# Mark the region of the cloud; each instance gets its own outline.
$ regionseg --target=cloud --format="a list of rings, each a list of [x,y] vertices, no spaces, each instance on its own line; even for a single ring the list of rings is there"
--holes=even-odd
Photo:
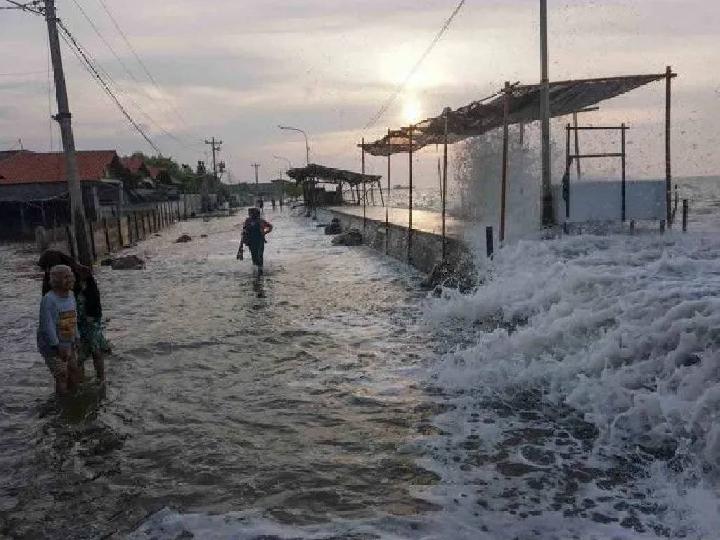
[[[136,85],[70,2],[61,3],[61,18],[123,88],[120,97],[166,152],[189,164],[203,158],[202,139],[213,135],[224,139],[223,157],[242,179],[254,160],[273,165],[272,154],[290,154],[294,162],[304,162],[303,141],[275,128],[278,123],[290,123],[309,131],[313,154],[334,166],[358,168],[357,143],[364,125],[404,77],[451,11],[455,2],[446,0],[264,0],[220,0],[106,1],[162,90],[152,85],[96,0],[78,0],[141,84]],[[674,83],[674,121],[677,128],[678,175],[720,172],[720,158],[712,151],[718,142],[712,134],[720,121],[720,76],[712,69],[720,60],[716,37],[720,21],[720,5],[712,0],[601,0],[581,0],[550,5],[551,76],[565,78],[661,71],[670,63],[681,75]],[[493,92],[506,80],[537,81],[539,66],[536,0],[490,0],[468,3],[410,83],[406,96],[419,102],[424,115],[438,114],[444,106],[458,107]],[[148,148],[66,50],[64,55],[78,140],[85,148],[116,146],[123,152]],[[0,102],[13,104],[0,110],[0,130],[11,138],[17,134],[39,149],[48,146],[47,88],[39,77],[0,77]],[[0,58],[0,73],[47,69],[47,54],[43,19],[11,12],[0,15],[0,29],[7,54]],[[651,90],[603,104],[598,120],[653,124],[662,130],[662,90]],[[375,128],[363,134],[369,138],[381,135],[386,127],[402,124],[402,96]],[[660,160],[662,149],[648,133],[638,170],[650,170]],[[177,145],[163,130],[183,138],[185,145]],[[155,121],[150,121],[134,104],[138,104]]]

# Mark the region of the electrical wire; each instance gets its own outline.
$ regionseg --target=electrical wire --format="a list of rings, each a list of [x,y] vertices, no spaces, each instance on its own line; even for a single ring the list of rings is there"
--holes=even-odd
[[[113,79],[107,71],[103,69],[106,76],[115,86],[117,91],[123,95],[140,113],[145,118],[162,133],[184,147],[189,148],[190,146],[180,138],[169,131],[159,122],[148,113],[144,109],[122,86]],[[141,83],[135,76],[101,32],[98,27],[82,6],[77,0],[72,0],[75,5],[100,39],[122,67],[125,73],[142,89]],[[154,100],[156,99],[144,92],[149,99]],[[99,62],[95,60],[95,64],[99,66]]]
[[[62,31],[61,35],[66,43],[76,55],[81,62],[112,100],[131,125],[146,141],[158,154],[162,154],[160,150],[157,146],[136,121],[131,116],[119,100],[108,84],[99,72],[97,67],[93,63],[84,49],[80,45],[61,20],[57,21],[58,26]]]
[[[126,34],[122,29],[111,11],[104,0],[98,0],[103,9],[112,22],[115,28],[124,41],[128,48],[132,53],[138,63],[141,67],[148,79],[154,86],[158,92],[162,95],[164,92],[143,61],[131,43]],[[172,102],[168,101],[169,106],[180,121],[184,124],[186,128],[189,128],[188,124],[180,112]]]
[[[418,70],[423,62],[431,52],[442,37],[449,28],[451,24],[467,0],[461,0],[457,5],[449,17],[435,36],[429,45],[422,54],[403,81],[399,84],[380,108],[364,127],[363,130],[366,130],[374,126],[382,117],[396,100],[398,96],[404,89],[410,80]]]

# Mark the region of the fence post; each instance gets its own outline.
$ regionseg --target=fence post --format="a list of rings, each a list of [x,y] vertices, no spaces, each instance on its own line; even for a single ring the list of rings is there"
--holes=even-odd
[[[688,219],[688,199],[683,199],[682,202],[682,230],[683,232],[687,232]]]
[[[131,217],[129,213],[126,217],[127,219],[128,238],[128,242],[131,246],[133,243],[133,237],[132,230]]]
[[[488,258],[492,259],[494,255],[494,247],[493,226],[486,226],[486,254]]]
[[[93,259],[93,262],[97,260],[97,253],[95,237],[95,231],[92,218],[88,221],[91,243],[91,251]]]
[[[71,229],[70,225],[66,225],[65,228],[68,247],[68,251],[69,251],[72,258],[76,260],[76,255],[74,247],[73,237],[73,233]]]
[[[110,254],[112,250],[110,238],[108,229],[107,218],[105,217],[104,216],[102,220],[105,236],[106,245],[108,254]]]
[[[147,213],[141,211],[140,218],[141,216],[141,221],[143,237],[147,238],[146,221],[146,219]]]
[[[116,215],[116,221],[118,230],[119,248],[119,250],[123,248],[125,243],[124,240],[122,230],[122,223],[121,216],[119,210],[118,211]]]
[[[135,234],[136,242],[140,241],[139,227],[137,214],[136,210],[133,214],[135,230]]]
[[[663,233],[665,232],[666,226],[666,222],[665,220],[661,220],[660,223],[660,232]]]

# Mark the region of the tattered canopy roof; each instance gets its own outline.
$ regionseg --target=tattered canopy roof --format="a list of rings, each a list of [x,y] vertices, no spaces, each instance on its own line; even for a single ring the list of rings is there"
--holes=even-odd
[[[299,183],[311,179],[315,179],[322,182],[335,183],[345,182],[351,185],[376,182],[382,177],[378,175],[371,175],[358,173],[346,170],[338,169],[315,164],[311,164],[300,168],[293,168],[287,171],[288,176],[294,179]]]
[[[650,83],[667,78],[667,73],[657,74],[612,77],[554,82],[550,83],[550,107],[551,117],[564,116],[618,96]],[[466,106],[447,111],[448,133],[448,142],[452,144],[470,137],[478,136],[504,125],[505,92],[501,91],[487,99],[473,102]],[[381,139],[364,145],[366,152],[379,156],[408,152],[412,141],[412,150],[416,151],[428,145],[444,143],[445,123],[445,112],[437,117],[426,119],[415,125],[392,131]],[[510,87],[509,124],[530,123],[541,119],[540,103],[541,85],[523,85],[517,84]]]

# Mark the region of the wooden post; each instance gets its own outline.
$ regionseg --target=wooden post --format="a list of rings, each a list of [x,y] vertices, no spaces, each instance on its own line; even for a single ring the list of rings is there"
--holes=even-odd
[[[137,212],[135,211],[134,210],[133,214],[135,230],[135,236],[136,242],[140,240],[139,226]]]
[[[379,179],[377,180],[379,193],[381,201],[381,205],[384,207],[385,205],[381,180]]]
[[[413,217],[413,125],[410,125],[408,132],[408,154],[409,158],[408,169],[409,182],[408,201],[408,225],[407,250],[408,248],[407,258],[408,262],[411,262],[412,232],[413,223],[412,219]]]
[[[44,203],[43,201],[40,201],[40,205],[42,222],[43,227],[46,228],[48,227],[46,219],[46,214],[45,210]]]
[[[146,225],[145,221],[146,221],[147,212],[141,212],[141,219],[142,233],[144,238],[147,238],[148,234],[147,233]]]
[[[112,250],[112,248],[108,227],[107,218],[103,216],[102,222],[104,231],[107,250],[108,254],[110,254]]]
[[[91,251],[93,262],[97,261],[97,252],[95,238],[95,232],[94,225],[92,219],[89,219],[88,222],[90,237],[90,243]]]
[[[363,202],[362,200],[363,208],[363,229],[365,230],[367,223],[366,209],[367,203],[367,188],[364,176],[365,174],[365,140],[366,139],[362,138],[361,143],[361,172],[363,176],[362,184],[363,186]]]
[[[448,118],[450,110],[449,108],[445,108],[444,113],[444,130],[443,153],[442,185],[441,188],[441,199],[442,209],[441,213],[442,225],[442,262],[446,262],[447,252],[446,221],[446,209],[447,187],[448,152]]]
[[[134,240],[136,241],[137,239],[133,239],[132,229],[131,218],[130,214],[127,214],[126,218],[127,218],[128,239],[129,244],[132,245]]]
[[[682,202],[682,230],[683,232],[687,232],[688,220],[688,199],[683,199]]]
[[[507,180],[508,168],[509,132],[509,116],[511,93],[510,83],[506,80],[504,90],[503,134],[502,167],[500,213],[500,223],[499,242],[501,249],[505,239],[506,211]]]
[[[388,141],[387,170],[387,187],[388,203],[385,207],[385,227],[386,231],[385,238],[385,251],[387,255],[389,252],[389,212],[391,181],[391,163],[392,147],[390,135],[390,129],[388,129]]]
[[[494,254],[494,247],[493,226],[486,226],[486,254],[488,258],[492,259]]]
[[[116,221],[118,232],[119,245],[119,249],[122,249],[125,245],[122,231],[122,227],[121,216],[119,207],[117,207],[116,212]]]
[[[671,200],[672,178],[671,155],[671,91],[672,71],[671,66],[667,66],[666,71],[666,106],[665,129],[665,152],[666,174],[666,217],[669,228],[671,225]]]
[[[574,151],[575,155],[580,155],[579,142],[578,118],[578,114],[576,110],[573,114],[573,125],[575,129],[574,132]],[[580,180],[581,178],[581,164],[579,159],[576,159],[576,163],[577,179]]]
[[[635,220],[631,220],[630,223],[630,230],[631,234],[633,234],[635,230]]]
[[[666,222],[665,220],[661,220],[660,223],[660,232],[663,233],[665,232],[666,226]]]
[[[563,179],[563,188],[565,207],[565,221],[567,222],[570,217],[570,171],[573,159],[570,152],[570,137],[571,127],[569,123],[566,126],[566,167]],[[579,157],[573,158],[579,161]]]
[[[70,225],[65,225],[66,236],[67,242],[68,250],[72,259],[76,259],[75,243],[73,239],[73,232]]]
[[[621,202],[621,219],[623,223],[626,221],[626,131],[624,122],[621,126]]]

